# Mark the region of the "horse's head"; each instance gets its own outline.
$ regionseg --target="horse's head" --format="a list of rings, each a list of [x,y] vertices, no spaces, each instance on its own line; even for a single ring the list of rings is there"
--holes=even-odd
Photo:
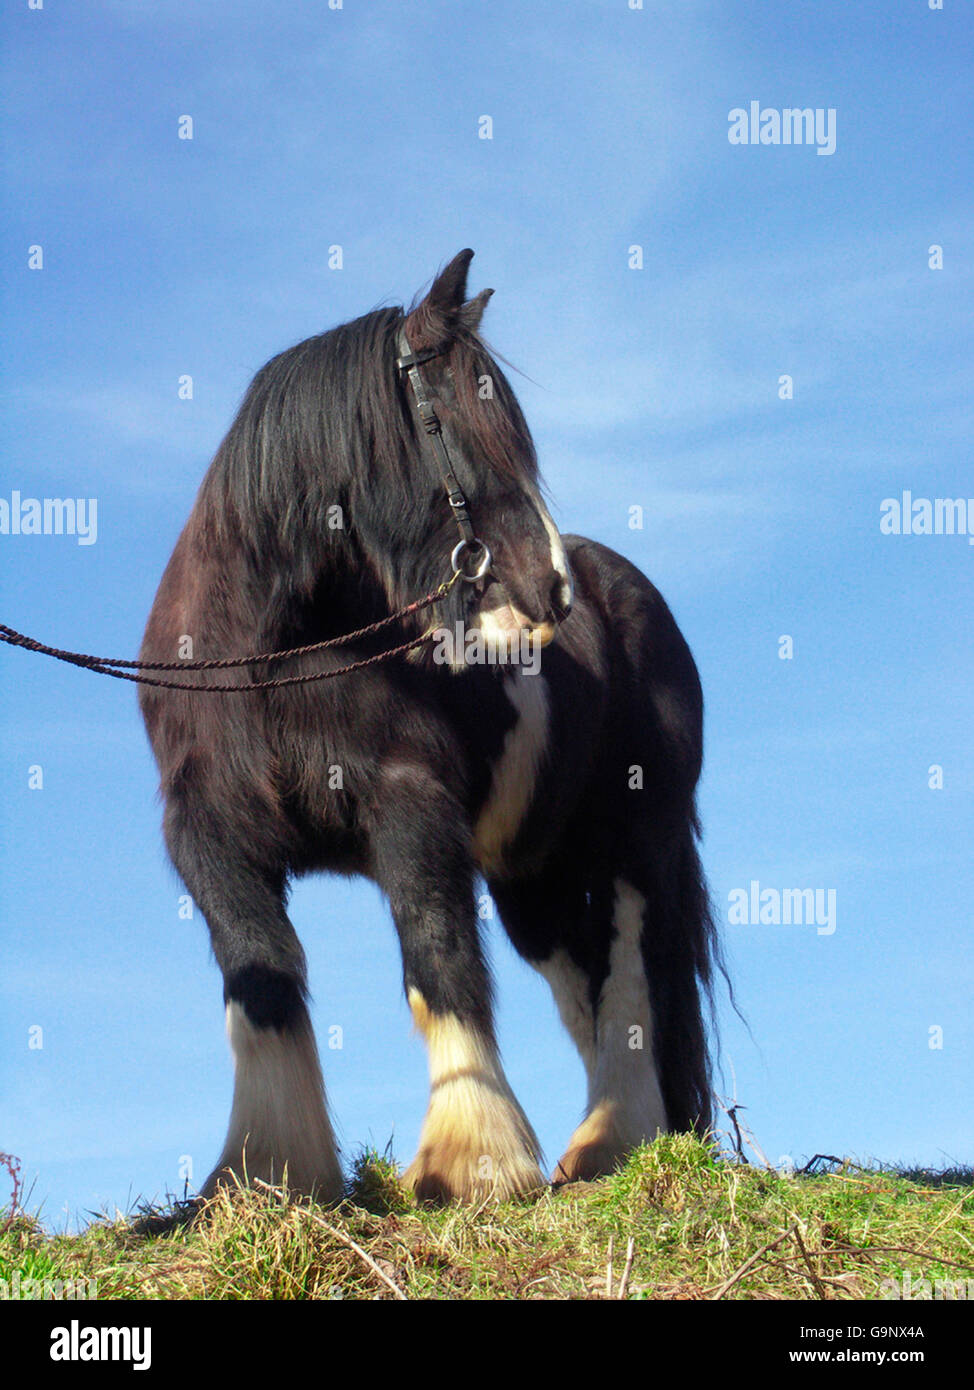
[[[410,423],[409,489],[414,499],[422,498],[423,530],[415,578],[439,580],[450,573],[451,556],[462,575],[437,613],[437,625],[481,637],[451,657],[449,665],[460,670],[470,659],[496,660],[497,652],[549,643],[573,604],[572,579],[561,538],[541,497],[535,449],[511,387],[479,337],[478,329],[491,289],[466,300],[467,269],[474,252],[465,249],[440,273],[427,293],[396,325],[397,363],[403,407]],[[471,650],[484,650],[484,657],[471,656]]]

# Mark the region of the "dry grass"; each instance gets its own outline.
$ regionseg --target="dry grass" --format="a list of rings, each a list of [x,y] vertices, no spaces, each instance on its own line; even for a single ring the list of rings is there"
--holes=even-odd
[[[288,1198],[281,1189],[225,1190],[204,1207],[142,1213],[139,1220],[97,1221],[80,1236],[49,1235],[30,1217],[16,1216],[0,1234],[0,1278],[11,1281],[93,1279],[100,1299],[608,1299],[871,1299],[884,1297],[883,1280],[948,1280],[974,1295],[974,1190],[970,1172],[912,1175],[831,1165],[828,1171],[793,1177],[727,1159],[691,1136],[668,1136],[639,1151],[611,1179],[546,1192],[536,1199],[480,1208],[418,1208],[400,1186],[395,1166],[371,1153],[358,1161],[347,1201],[331,1209]]]

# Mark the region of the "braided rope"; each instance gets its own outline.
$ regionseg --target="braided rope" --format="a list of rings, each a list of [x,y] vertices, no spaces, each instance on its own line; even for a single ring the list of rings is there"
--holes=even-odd
[[[129,673],[133,671],[182,671],[225,669],[291,658],[337,647],[376,633],[412,614],[428,607],[446,595],[461,576],[458,570],[436,590],[389,616],[354,632],[293,649],[234,658],[169,663],[159,662],[143,662],[100,657],[47,646],[0,623],[0,641],[51,657],[102,674],[154,687],[195,691],[232,693],[305,684],[357,671],[390,659],[433,640],[434,634],[429,632],[381,653],[331,670],[232,685],[198,684],[157,679]]]

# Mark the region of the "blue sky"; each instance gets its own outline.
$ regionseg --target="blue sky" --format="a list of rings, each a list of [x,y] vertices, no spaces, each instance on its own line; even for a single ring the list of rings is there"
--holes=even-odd
[[[665,594],[695,653],[707,698],[704,855],[745,1028],[721,999],[723,1094],[736,1093],[763,1151],[774,1161],[825,1152],[934,1164],[972,1160],[972,604],[974,552],[965,535],[881,535],[883,498],[974,496],[971,462],[972,299],[971,16],[960,3],[683,3],[370,4],[58,3],[4,10],[1,496],[98,498],[98,540],[0,534],[0,620],[58,646],[134,656],[159,578],[207,466],[254,371],[281,348],[384,303],[405,303],[457,249],[475,248],[470,287],[495,286],[484,332],[524,374],[513,379],[537,444],[558,525],[613,545],[644,569]],[[130,687],[5,648],[0,653],[1,1149],[15,1153],[52,1223],[179,1188],[183,1154],[201,1182],[223,1141],[232,1085],[218,981],[202,919],[179,919],[180,886],[163,856],[154,769]],[[396,934],[371,885],[319,878],[296,886],[291,913],[307,951],[320,1041],[340,1023],[343,1049],[322,1051],[329,1094],[347,1154],[366,1143],[411,1158],[426,1101],[425,1059],[402,998]],[[553,1164],[582,1112],[583,1074],[545,987],[493,929],[502,1046],[511,1079]],[[837,149],[729,143],[728,113],[750,105],[835,109]],[[836,930],[727,922],[728,895],[750,885],[836,890]],[[193,401],[176,395],[184,373],[193,375]]]

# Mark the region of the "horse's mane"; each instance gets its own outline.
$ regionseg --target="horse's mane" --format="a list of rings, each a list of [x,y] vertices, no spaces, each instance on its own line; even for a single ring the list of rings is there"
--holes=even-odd
[[[327,509],[362,487],[382,488],[390,505],[407,505],[415,496],[414,464],[418,436],[396,375],[397,335],[405,317],[402,308],[383,308],[306,340],[273,357],[255,376],[203,483],[198,504],[215,539],[227,539],[229,526],[237,539],[292,555],[299,549],[302,536],[327,534]],[[537,473],[534,445],[514,393],[478,333],[461,324],[454,329],[448,355],[459,406],[459,426],[469,435],[472,461],[510,478]],[[479,382],[490,377],[490,393],[482,398]],[[438,413],[448,413],[444,402],[437,401]]]

